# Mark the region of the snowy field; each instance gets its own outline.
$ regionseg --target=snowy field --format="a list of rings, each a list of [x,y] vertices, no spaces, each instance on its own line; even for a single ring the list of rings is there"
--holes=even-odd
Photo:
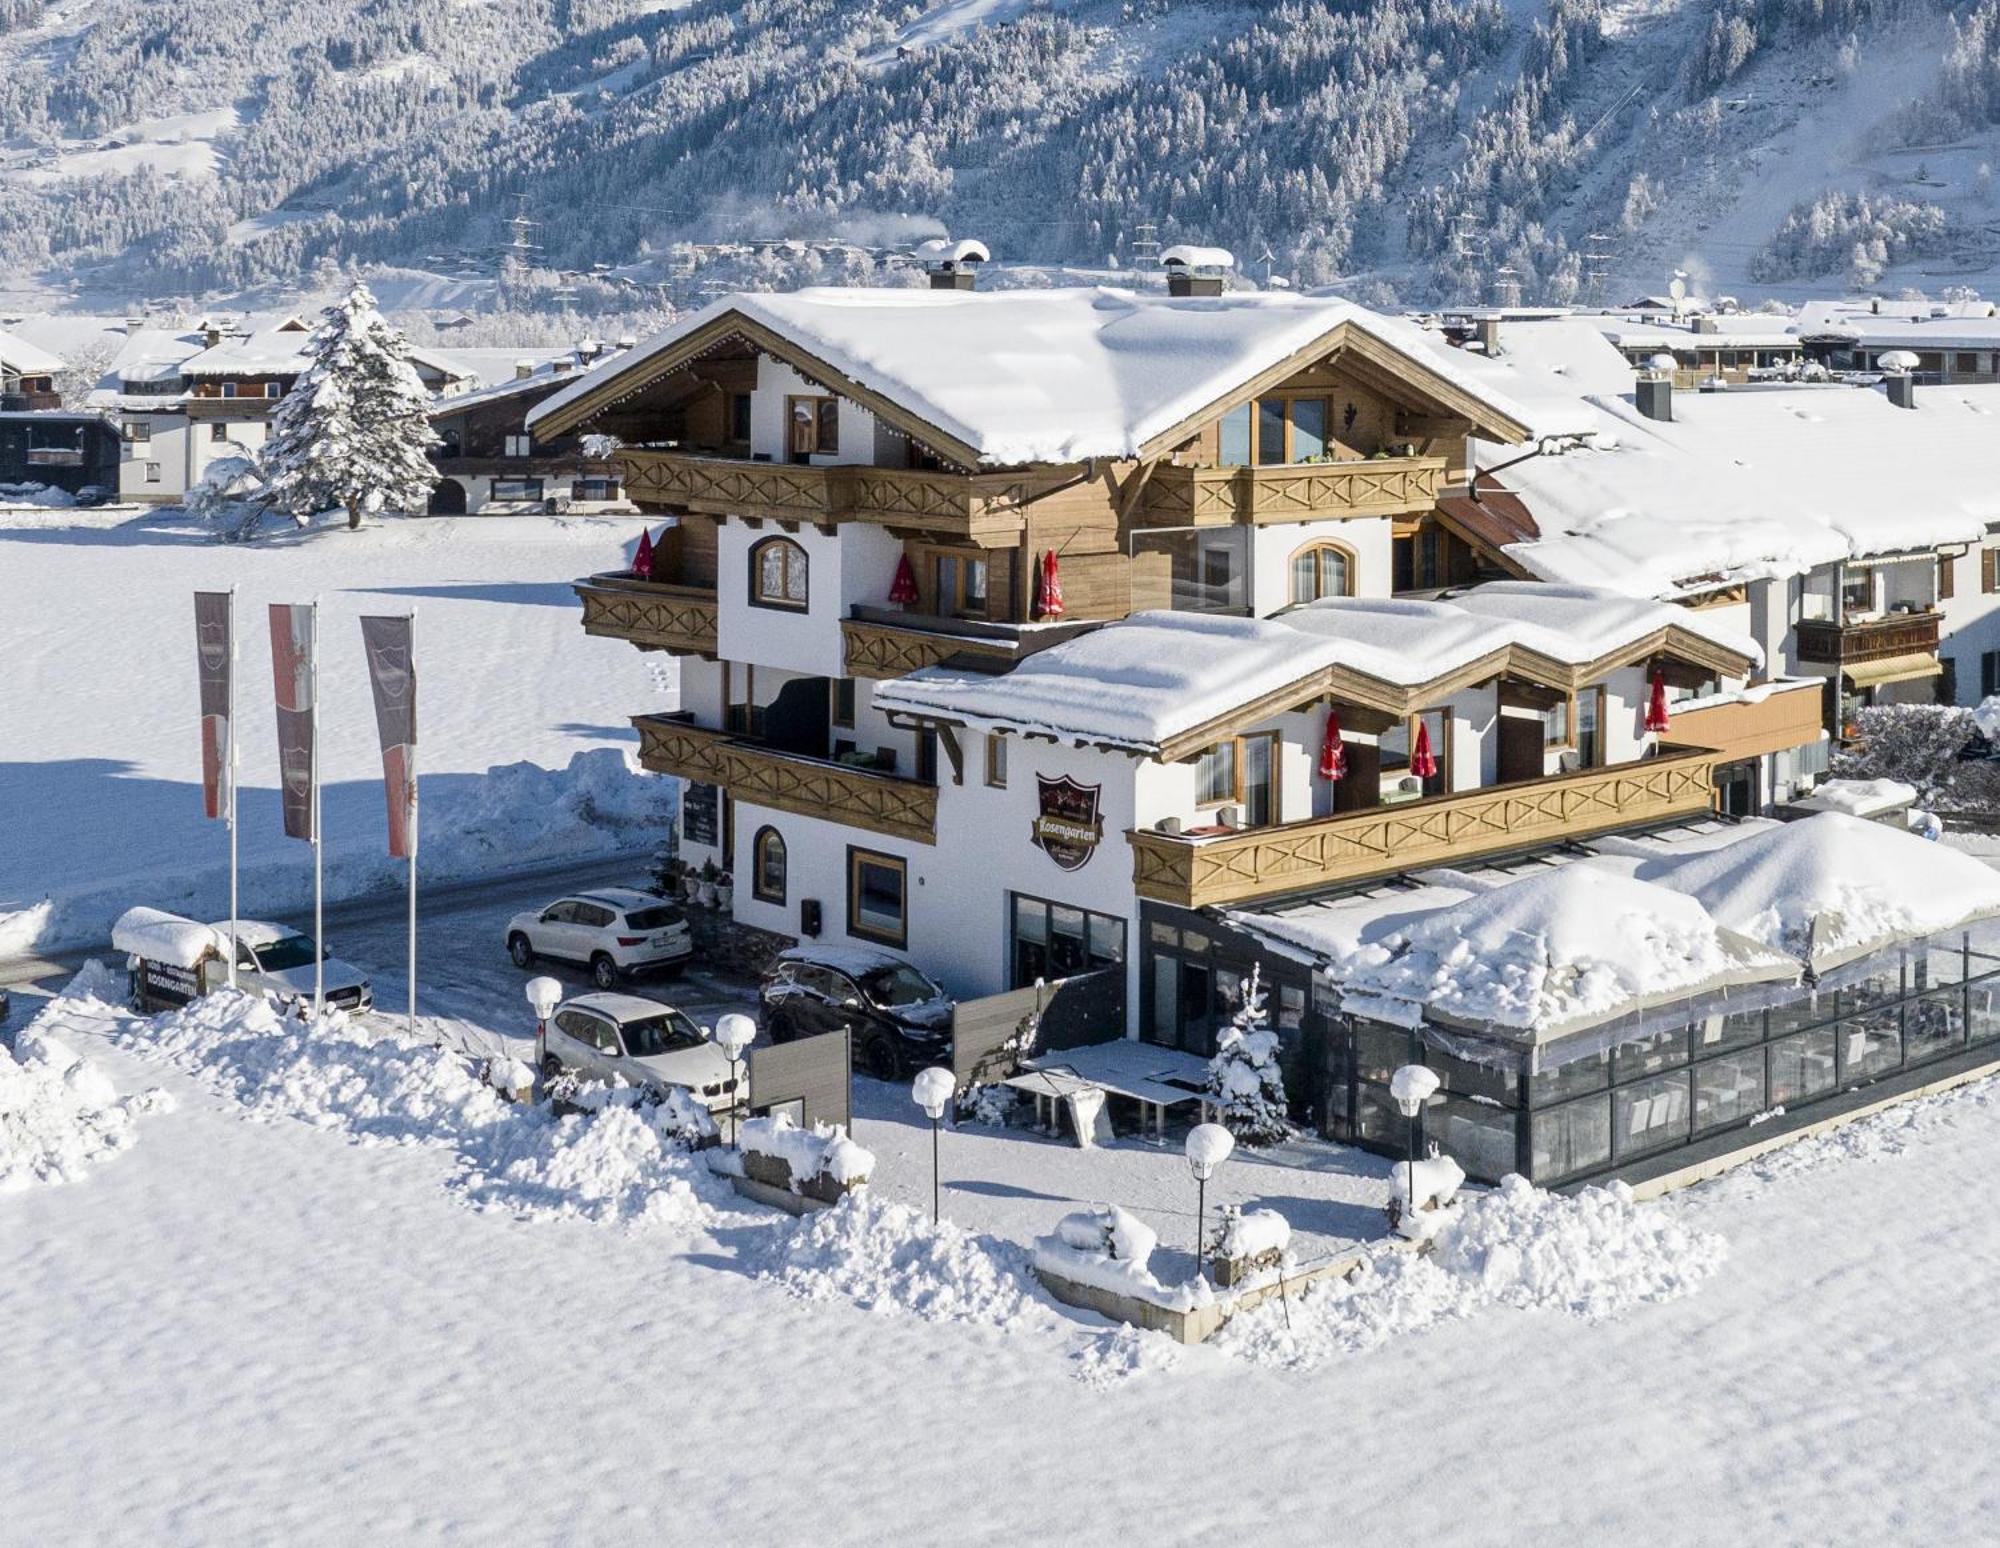
[[[0,662],[0,808],[10,819],[0,846],[0,955],[105,941],[111,919],[131,903],[226,916],[226,828],[201,816],[192,592],[238,587],[244,914],[289,910],[310,899],[310,850],[279,829],[267,603],[321,598],[324,806],[329,896],[341,896],[400,880],[400,864],[387,859],[380,767],[356,617],[417,609],[423,874],[439,880],[658,842],[671,787],[627,772],[637,742],[627,717],[674,702],[672,660],[584,635],[570,579],[620,564],[641,530],[637,518],[392,519],[367,531],[282,532],[250,547],[218,544],[176,515],[59,510],[0,515]]]
[[[1909,1105],[1657,1206],[1507,1193],[1480,1201],[1433,1260],[1388,1259],[1368,1277],[1239,1318],[1216,1346],[1187,1351],[1054,1306],[1022,1276],[1020,1245],[946,1227],[887,1199],[802,1223],[744,1206],[636,1115],[564,1120],[498,1102],[462,1063],[375,1025],[302,1037],[212,1000],[196,1014],[143,1023],[88,995],[55,1002],[0,1066],[0,1144],[15,1144],[9,1093],[38,1091],[46,1150],[51,1065],[118,1137],[0,1195],[0,1368],[31,1377],[0,1382],[0,1543],[162,1543],[798,1541],[885,1543],[1325,1538],[1490,1544],[1542,1538],[1603,1542],[1983,1541],[1999,1489],[1979,1459],[2000,1437],[1988,1391],[2000,1366],[2000,1334],[1976,1309],[2000,1242],[1969,1210],[2000,1154],[1991,1085]],[[921,1188],[928,1154],[884,1151],[877,1194]],[[1043,1148],[1019,1145],[1017,1186],[1042,1185]]]

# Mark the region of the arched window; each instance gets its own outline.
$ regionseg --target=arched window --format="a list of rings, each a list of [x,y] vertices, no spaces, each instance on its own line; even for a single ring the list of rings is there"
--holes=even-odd
[[[767,826],[758,830],[753,843],[753,895],[760,901],[777,904],[785,904],[787,893],[787,853],[785,841],[775,828]]]
[[[787,538],[773,537],[752,546],[750,600],[753,605],[804,611],[808,606],[808,555],[799,544]]]
[[[1290,559],[1290,600],[1294,603],[1311,602],[1325,597],[1346,596],[1353,594],[1353,557],[1350,551],[1338,545],[1321,542],[1306,545],[1295,552]]]

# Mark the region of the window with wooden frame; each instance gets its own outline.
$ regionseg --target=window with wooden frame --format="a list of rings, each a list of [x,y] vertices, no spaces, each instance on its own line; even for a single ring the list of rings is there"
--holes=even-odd
[[[771,537],[756,543],[751,549],[750,603],[756,606],[803,612],[809,605],[809,564],[806,552],[797,542],[785,537]]]
[[[1561,749],[1571,745],[1571,702],[1567,696],[1556,700],[1541,712],[1544,734],[1544,746],[1548,749]]]
[[[733,735],[762,736],[763,714],[755,699],[754,666],[723,661],[722,666],[723,708],[724,728]]]
[[[1980,551],[1981,569],[1981,591],[1985,594],[2000,593],[2000,549],[1985,548]]]
[[[1289,563],[1290,602],[1296,603],[1311,602],[1322,598],[1352,595],[1354,562],[1352,552],[1343,546],[1328,542],[1317,542],[1303,546],[1292,554]]]
[[[1004,789],[1007,785],[1007,745],[1004,737],[995,733],[988,733],[985,738],[985,784],[991,788]]]
[[[753,841],[752,891],[755,898],[762,902],[783,905],[787,897],[787,848],[783,837],[774,827],[766,826],[758,831]]]
[[[896,856],[850,847],[848,851],[847,931],[854,937],[898,948],[906,946],[908,930],[906,861]]]
[[[1942,553],[1937,560],[1937,596],[1939,600],[1949,600],[1955,596],[1956,555]]]
[[[1214,806],[1233,800],[1235,795],[1236,767],[1235,743],[1231,740],[1216,743],[1203,750],[1196,758],[1196,803],[1200,806]]]
[[[988,562],[982,554],[938,552],[933,555],[932,570],[934,606],[940,615],[982,618],[987,616],[989,603],[988,584],[989,573]]]
[[[1604,689],[1600,686],[1580,690],[1575,697],[1575,731],[1574,744],[1579,768],[1600,767],[1604,762]]]
[[[1261,826],[1277,820],[1279,740],[1277,732],[1243,735],[1221,741],[1202,751],[1196,758],[1197,806],[1216,806],[1231,803],[1239,805],[1245,826]]]
[[[795,458],[838,453],[839,448],[838,423],[838,401],[831,397],[794,397],[787,398],[788,451]]]

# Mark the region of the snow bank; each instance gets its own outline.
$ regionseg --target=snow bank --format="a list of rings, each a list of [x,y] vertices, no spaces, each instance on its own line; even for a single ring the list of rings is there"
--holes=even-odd
[[[1288,1221],[1278,1211],[1270,1209],[1232,1210],[1226,1214],[1218,1246],[1219,1256],[1234,1259],[1254,1259],[1283,1254],[1290,1246],[1291,1229]]]
[[[19,1033],[13,1053],[0,1046],[0,1194],[23,1190],[36,1184],[80,1181],[92,1165],[130,1147],[136,1141],[138,1116],[171,1108],[169,1095],[156,1089],[121,1099],[102,1069],[79,1055],[57,1035],[80,1014],[78,1001],[59,997]]]
[[[1875,815],[1893,807],[1907,807],[1916,801],[1919,793],[1915,786],[1893,779],[1830,779],[1822,781],[1809,796],[1796,801],[1795,805],[1861,817]]]
[[[1721,1237],[1687,1225],[1680,1201],[1640,1205],[1622,1183],[1565,1196],[1546,1192],[1512,1176],[1502,1186],[1463,1205],[1427,1255],[1383,1253],[1351,1279],[1317,1284],[1291,1298],[1289,1329],[1280,1306],[1270,1302],[1233,1318],[1217,1337],[1218,1346],[1258,1362],[1309,1367],[1340,1355],[1364,1352],[1405,1335],[1500,1308],[1561,1313],[1596,1321],[1690,1293],[1725,1261],[1728,1246]]]
[[[746,1120],[741,1126],[740,1147],[743,1151],[784,1160],[789,1168],[794,1191],[815,1178],[825,1177],[844,1188],[865,1184],[875,1169],[875,1156],[853,1141],[841,1125],[815,1124],[812,1130],[802,1129],[784,1113]]]
[[[1056,1277],[1175,1310],[1186,1311],[1213,1300],[1213,1293],[1205,1280],[1169,1287],[1152,1274],[1147,1265],[1157,1240],[1155,1232],[1116,1206],[1104,1206],[1063,1216],[1053,1234],[1036,1238],[1031,1259],[1036,1269]]]
[[[1016,1244],[968,1232],[948,1220],[934,1225],[921,1211],[864,1192],[847,1196],[833,1208],[808,1214],[781,1235],[761,1260],[759,1275],[804,1300],[848,1299],[873,1312],[915,1315],[929,1321],[967,1322],[1004,1327],[1055,1321],[1027,1274],[1028,1255]]]
[[[331,1011],[310,1025],[281,1015],[262,999],[222,989],[180,1010],[148,1021],[94,1000],[84,1002],[119,1042],[167,1059],[261,1119],[301,1121],[362,1143],[429,1147],[450,1151],[457,1163],[448,1187],[473,1206],[622,1223],[665,1221],[689,1229],[707,1226],[715,1213],[703,1195],[717,1186],[689,1158],[678,1113],[668,1105],[644,1103],[636,1091],[589,1112],[558,1116],[547,1101],[533,1105],[510,1104],[486,1079],[487,1062],[413,1038],[398,1023],[378,1025]]]

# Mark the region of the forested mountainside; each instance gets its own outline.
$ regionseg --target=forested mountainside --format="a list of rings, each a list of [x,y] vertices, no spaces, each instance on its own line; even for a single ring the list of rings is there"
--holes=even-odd
[[[944,230],[983,237],[1005,259],[1104,268],[1143,256],[1148,239],[1229,245],[1250,270],[1316,285],[1346,279],[1364,299],[1584,300],[1662,285],[1671,266],[1704,268],[1721,289],[1978,282],[2000,248],[1989,184],[2000,92],[2000,0],[1946,8],[1918,0],[1301,0],[1074,0],[687,0],[0,0],[0,263],[89,291],[180,296],[232,292],[354,261],[528,280],[568,270],[593,292],[693,278],[726,259],[705,245],[778,236],[884,245]],[[756,279],[859,278],[868,260],[821,249],[763,260]]]

